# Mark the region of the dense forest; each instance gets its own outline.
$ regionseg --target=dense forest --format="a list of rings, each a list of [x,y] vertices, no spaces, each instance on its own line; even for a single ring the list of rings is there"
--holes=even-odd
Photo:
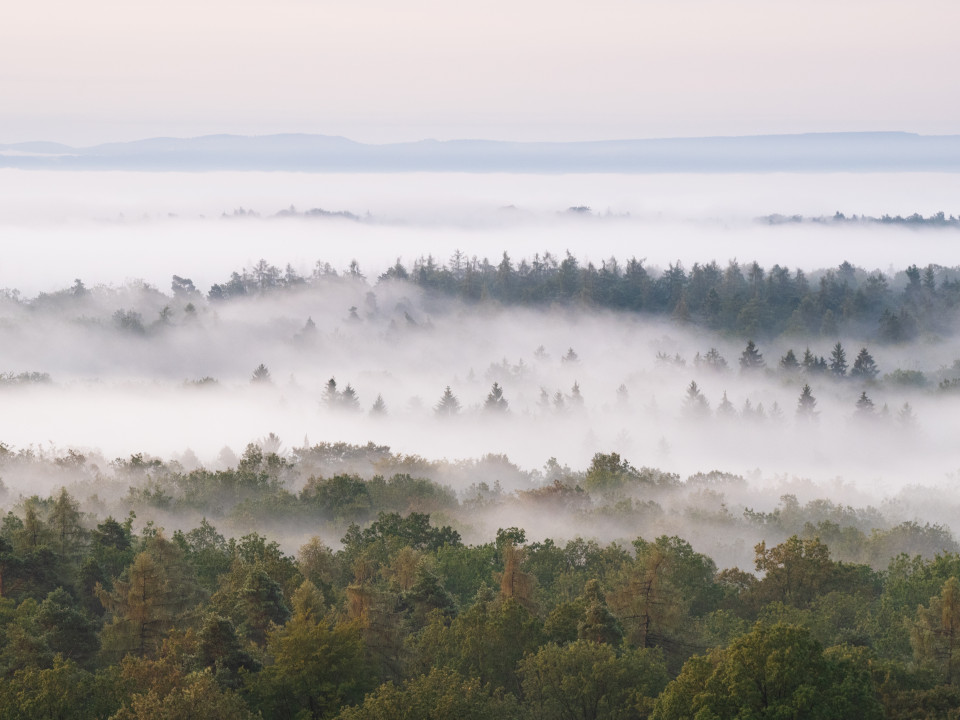
[[[749,566],[722,568],[678,534],[657,534],[656,513],[694,511],[659,507],[671,493],[717,492],[743,484],[743,479],[716,472],[681,478],[599,453],[584,472],[548,465],[553,480],[512,494],[480,483],[461,495],[424,475],[464,471],[394,454],[380,446],[319,445],[279,456],[265,443],[249,446],[237,465],[220,471],[190,471],[138,455],[101,469],[77,452],[50,459],[6,450],[0,460],[4,474],[30,468],[69,478],[78,492],[109,492],[111,482],[130,487],[114,515],[85,511],[67,489],[15,500],[0,529],[0,718],[554,718],[825,717],[949,718],[959,704],[960,548],[944,528],[907,522],[892,525],[876,511],[785,497],[774,513],[701,511],[695,522],[754,529],[759,535]],[[529,540],[524,527],[510,526],[468,543],[461,532],[481,509],[503,518],[511,505],[548,514],[568,511],[582,518],[626,516],[635,533],[605,542],[583,538]],[[272,522],[274,528],[302,527],[303,540],[287,551],[272,532],[226,537],[217,527],[238,519],[251,526]],[[154,520],[201,518],[171,533]],[[419,465],[428,472],[370,475]]]
[[[839,331],[869,333],[882,342],[907,342],[920,334],[950,331],[960,297],[960,271],[956,268],[911,266],[889,278],[879,270],[868,272],[845,262],[837,268],[816,273],[813,280],[802,271],[776,265],[766,270],[755,262],[743,265],[732,259],[724,268],[714,261],[685,268],[678,262],[663,270],[645,268],[643,259],[632,258],[623,263],[612,257],[598,266],[581,262],[568,252],[561,258],[549,252],[514,263],[506,252],[498,264],[457,252],[444,264],[430,256],[418,258],[408,267],[399,261],[377,280],[401,279],[433,293],[470,302],[494,302],[510,305],[580,304],[585,306],[666,316],[683,323],[694,323],[708,329],[757,338],[783,334],[835,336]],[[302,277],[289,267],[285,272],[262,261],[252,269],[233,273],[229,281],[212,285],[207,297],[212,301],[282,288],[291,288],[337,272],[327,264],[319,262],[312,278]],[[359,267],[354,263],[346,273],[353,277],[362,277]]]
[[[405,265],[399,260],[376,279],[375,287],[389,281],[403,281],[425,291],[435,300],[427,307],[438,313],[452,298],[471,303],[534,307],[571,306],[637,313],[741,337],[759,339],[786,336],[835,336],[851,333],[887,343],[902,343],[924,335],[951,334],[955,328],[956,310],[960,301],[960,268],[912,265],[889,276],[880,270],[868,271],[845,262],[838,267],[810,273],[778,265],[768,268],[732,260],[724,267],[715,261],[693,264],[688,270],[678,262],[664,269],[646,267],[643,259],[631,258],[624,263],[612,257],[597,266],[592,262],[583,263],[568,252],[562,258],[549,252],[515,263],[505,251],[498,264],[456,251],[446,264],[428,255]],[[176,309],[195,313],[202,302],[215,303],[281,291],[305,290],[338,281],[355,281],[369,285],[356,260],[343,272],[320,260],[306,276],[290,265],[283,269],[262,260],[250,267],[232,273],[227,281],[213,284],[204,295],[191,279],[174,275],[171,285],[172,294],[160,308],[159,325],[171,323]],[[90,291],[79,278],[72,287],[27,298],[14,288],[2,291],[4,301],[39,311],[62,306],[71,298],[81,301]],[[157,322],[132,309],[118,308],[113,321],[124,328],[139,332]],[[351,307],[351,317],[358,319],[377,307]]]

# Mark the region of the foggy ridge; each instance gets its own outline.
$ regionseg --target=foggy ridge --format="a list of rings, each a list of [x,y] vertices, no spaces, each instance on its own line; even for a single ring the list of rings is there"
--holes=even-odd
[[[194,138],[157,138],[76,148],[48,141],[0,145],[0,167],[32,169],[223,170],[281,170],[327,172],[406,172],[410,171],[515,172],[629,172],[914,171],[960,171],[960,135],[926,136],[903,132],[855,132],[731,137],[679,138],[580,142],[510,142],[481,140],[423,141],[374,145],[357,142],[345,138],[312,134],[283,134],[259,136],[213,135]]]

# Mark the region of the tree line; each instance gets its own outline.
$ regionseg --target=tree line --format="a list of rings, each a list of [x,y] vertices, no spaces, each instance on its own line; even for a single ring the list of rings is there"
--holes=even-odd
[[[562,258],[549,252],[515,262],[505,252],[498,264],[457,251],[445,264],[430,256],[416,258],[408,267],[399,260],[376,278],[376,283],[395,281],[410,283],[426,291],[434,311],[444,299],[509,306],[574,306],[643,314],[741,337],[758,339],[785,336],[818,336],[831,339],[851,334],[871,337],[879,343],[903,343],[924,335],[951,335],[960,301],[960,269],[931,265],[922,268],[912,265],[889,276],[878,270],[870,272],[847,263],[809,274],[776,264],[770,268],[730,260],[724,268],[715,261],[684,267],[679,261],[664,270],[647,267],[643,259],[631,258],[624,263],[612,257],[599,263],[583,263],[568,252]],[[172,300],[144,283],[141,290],[166,303],[156,319],[144,318],[137,309],[119,308],[111,319],[116,328],[139,334],[171,324],[178,310],[186,319],[195,318],[200,305],[271,293],[296,291],[331,283],[358,283],[369,290],[371,286],[355,260],[342,272],[320,260],[307,276],[288,265],[283,269],[261,260],[252,267],[233,272],[226,281],[213,284],[205,295],[188,277],[172,276]],[[27,299],[14,290],[4,290],[5,299],[31,309],[53,308],[88,297],[92,292],[79,279],[69,288]],[[369,294],[364,308],[349,307],[349,319],[357,321],[377,312],[375,295]]]

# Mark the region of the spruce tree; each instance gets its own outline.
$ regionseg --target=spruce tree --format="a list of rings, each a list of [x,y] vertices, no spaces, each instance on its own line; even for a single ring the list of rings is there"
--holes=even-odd
[[[741,355],[740,362],[741,371],[759,370],[766,366],[762,355],[757,348],[753,340],[749,340],[744,350]]]
[[[347,410],[355,411],[360,409],[359,399],[355,391],[349,383],[348,383],[345,388],[340,394],[339,402],[339,406]]]
[[[435,409],[436,415],[450,417],[458,414],[461,407],[460,402],[452,392],[450,386],[448,385]]]
[[[495,412],[507,412],[509,403],[503,396],[503,390],[497,382],[494,382],[490,392],[487,397],[484,406],[484,410]]]
[[[805,420],[813,420],[817,413],[815,409],[816,405],[816,400],[813,395],[809,384],[804,384],[799,398],[796,412],[798,419]]]
[[[867,395],[864,390],[856,403],[856,416],[860,418],[868,418],[873,416],[874,412],[874,403]]]
[[[797,359],[793,349],[789,349],[785,355],[780,360],[779,364],[781,369],[787,372],[794,373],[800,369],[800,364]]]
[[[838,340],[831,353],[831,360],[829,366],[831,373],[838,377],[845,377],[848,365],[847,364],[845,351]]]
[[[873,358],[865,347],[860,350],[855,361],[851,373],[851,377],[856,377],[865,380],[872,380],[878,375],[879,371]]]

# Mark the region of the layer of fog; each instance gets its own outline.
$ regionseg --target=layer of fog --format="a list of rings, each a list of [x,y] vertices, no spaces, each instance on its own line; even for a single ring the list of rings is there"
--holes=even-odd
[[[814,270],[849,262],[890,273],[911,264],[960,265],[960,247],[951,229],[758,225],[755,217],[777,212],[790,215],[951,213],[960,183],[957,175],[552,176],[43,173],[0,171],[0,233],[7,242],[0,287],[17,288],[31,303],[0,299],[0,373],[49,372],[50,383],[0,383],[0,441],[11,449],[54,458],[72,449],[97,459],[107,476],[109,460],[137,453],[213,468],[231,464],[248,443],[276,432],[288,449],[318,442],[382,443],[398,453],[456,460],[503,454],[525,471],[538,470],[551,458],[577,471],[587,468],[594,453],[618,451],[635,466],[650,466],[685,476],[717,469],[747,478],[715,495],[692,489],[680,501],[691,507],[771,510],[783,494],[884,507],[892,521],[915,519],[960,528],[960,508],[944,502],[960,471],[954,428],[960,396],[936,391],[936,380],[953,378],[960,347],[958,337],[929,338],[908,347],[878,346],[868,337],[842,336],[849,363],[867,345],[884,374],[898,368],[926,372],[930,386],[912,389],[766,372],[740,374],[737,363],[744,341],[631,316],[571,310],[510,310],[456,306],[425,299],[411,286],[376,283],[375,277],[397,260],[432,254],[442,263],[457,249],[497,263],[504,250],[516,261],[547,251],[560,255],[568,249],[582,261],[645,256],[648,267],[737,259]],[[217,304],[200,297],[171,299],[170,275],[191,277],[201,292],[261,259],[308,276],[318,259],[342,270],[355,258],[369,281],[335,280],[318,289]],[[573,528],[566,516],[525,512],[521,503],[476,519],[476,539],[498,525],[527,525],[533,537],[593,534],[610,538],[631,533],[615,523]],[[835,339],[816,337],[759,343],[770,369],[789,348],[828,356]],[[4,471],[8,506],[20,496],[52,490],[62,478]],[[267,217],[290,205],[353,212],[362,220]],[[359,411],[333,410],[323,399],[329,378],[358,392]],[[807,425],[795,418],[800,386],[808,379],[817,400],[818,421]],[[724,392],[737,410],[763,403],[765,421],[715,416]],[[710,417],[695,419],[684,408],[690,381],[696,382],[710,403]],[[501,385],[511,411],[501,416],[481,409],[494,381]],[[714,346],[726,357],[731,369],[717,374],[692,362]],[[458,417],[440,418],[434,410],[447,384],[463,406]],[[532,487],[521,473],[490,474],[508,492]],[[855,419],[855,402],[865,389],[876,405],[876,419]],[[709,544],[713,526],[692,522],[674,529]],[[136,313],[146,331],[121,327],[116,312]],[[91,291],[80,304],[65,292],[80,277]],[[251,384],[251,374],[261,362],[270,369],[270,384]],[[463,498],[481,476],[449,482]],[[912,429],[897,420],[906,401],[917,418]],[[644,534],[671,530],[669,516],[642,529]],[[368,412],[380,393],[388,411],[382,418]],[[262,216],[220,219],[241,206]],[[727,555],[741,563],[753,536]],[[589,216],[564,212],[570,206],[591,206]],[[685,359],[685,365],[656,359],[658,354]],[[579,409],[572,395],[575,383],[584,401]],[[571,347],[578,361],[561,361]]]
[[[307,273],[318,258],[344,269],[353,259],[373,278],[401,256],[408,262],[428,253],[444,262],[456,250],[494,261],[506,250],[514,259],[568,249],[585,261],[637,257],[662,267],[679,260],[687,264],[732,258],[813,270],[849,261],[870,270],[918,264],[960,265],[960,249],[952,230],[915,232],[883,227],[764,226],[754,219],[770,214],[832,216],[835,211],[866,216],[956,213],[960,174],[556,175],[383,174],[361,175],[274,173],[82,173],[0,170],[0,232],[7,241],[7,255],[0,271],[0,285],[32,294],[82,278],[89,282],[120,284],[135,277],[164,288],[172,273],[192,277],[200,288],[223,280],[223,268],[249,267],[260,258]],[[360,221],[271,217],[291,205],[302,211],[314,208],[353,213]],[[220,218],[241,208],[259,212],[261,217]],[[569,207],[590,207],[590,216],[566,213]]]
[[[224,445],[240,451],[251,439],[274,433],[293,445],[303,440],[387,443],[397,452],[454,459],[501,452],[529,470],[551,458],[582,469],[596,452],[619,451],[635,463],[687,474],[715,469],[744,474],[807,476],[819,480],[839,477],[860,487],[887,490],[918,481],[937,485],[960,467],[951,420],[959,402],[952,394],[770,372],[741,373],[736,365],[744,343],[633,316],[570,310],[503,310],[424,301],[414,286],[336,278],[312,290],[282,292],[213,304],[198,296],[173,299],[145,286],[93,290],[81,301],[57,295],[31,309],[9,299],[3,304],[0,337],[2,372],[48,372],[52,382],[0,387],[4,413],[0,440],[16,448],[49,444],[59,448],[99,449],[111,458],[140,451],[166,458],[190,448],[203,462],[214,462]],[[949,375],[960,352],[960,338],[946,337],[904,347],[871,347],[882,373],[900,369],[924,371],[932,382]],[[736,409],[763,404],[767,417],[762,421],[691,417],[685,398],[691,381],[695,381],[715,412],[725,392]],[[771,369],[789,348],[829,356],[834,339],[800,338],[759,345]],[[801,385],[808,380],[817,399],[818,421],[808,427],[794,418]],[[331,409],[324,396],[331,377],[342,392],[348,384],[358,393],[358,411]],[[863,390],[888,417],[859,423],[854,417],[856,402]],[[494,381],[502,387],[511,411],[502,416],[482,408]],[[456,417],[440,418],[434,411],[448,385],[463,408]],[[719,373],[693,363],[714,346],[732,367]],[[896,417],[907,401],[917,416],[917,428],[906,431]],[[250,383],[252,373],[261,362],[270,370],[271,383]],[[844,337],[849,363],[868,340]],[[385,418],[368,413],[379,393],[388,407]],[[139,326],[123,328],[116,311],[137,314]],[[685,365],[661,360],[663,356],[684,358]],[[783,413],[779,421],[771,415],[775,403]],[[578,359],[563,360],[571,348]],[[217,383],[195,384],[204,377]]]

